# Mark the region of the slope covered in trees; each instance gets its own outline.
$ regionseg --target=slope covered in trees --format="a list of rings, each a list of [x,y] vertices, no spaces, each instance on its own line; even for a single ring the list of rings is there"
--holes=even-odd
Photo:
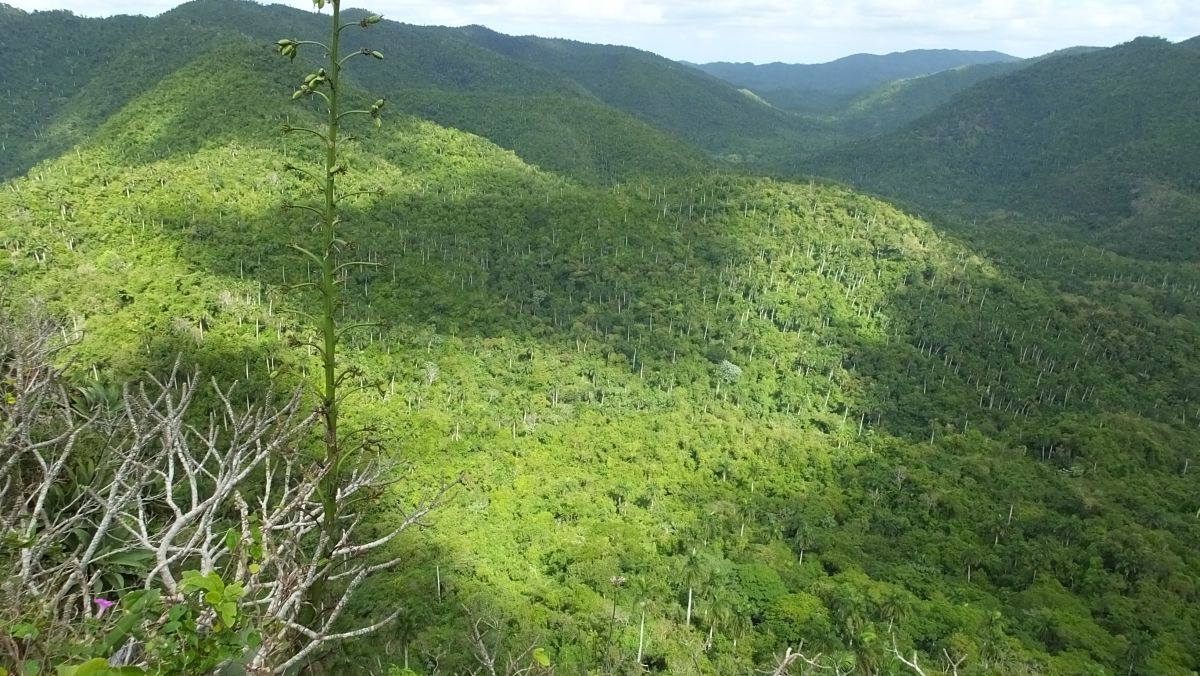
[[[45,124],[46,119],[58,111],[111,60],[124,42],[142,34],[148,20],[142,17],[116,17],[108,19],[84,19],[62,11],[27,13],[6,5],[0,5],[0,57],[6,65],[3,76],[4,114],[0,116],[0,179],[17,175],[39,160],[62,152],[77,139],[69,138],[81,123],[74,120],[55,126]],[[105,105],[106,101],[120,100],[123,82],[111,81],[109,96],[95,102],[100,116],[113,113],[114,107]]]
[[[775,144],[784,143],[794,147],[825,142],[821,127],[774,108],[719,80],[652,53],[630,48],[532,37],[511,37],[480,27],[467,27],[464,32],[473,42],[531,66],[554,71],[582,85],[604,102],[648,121],[695,145],[718,155],[757,153]]]
[[[863,673],[897,673],[893,645],[927,662],[964,658],[960,673],[1183,673],[1200,667],[1195,468],[1200,371],[1200,274],[1191,266],[1136,261],[1054,240],[998,238],[972,249],[898,209],[844,188],[681,170],[595,186],[540,169],[482,138],[411,117],[394,116],[347,149],[346,187],[382,191],[350,201],[345,231],[359,256],[380,266],[345,273],[346,318],[384,323],[349,335],[346,357],[365,387],[345,408],[349,422],[376,422],[382,448],[411,467],[401,491],[465,471],[470,481],[429,532],[400,542],[412,559],[403,573],[375,580],[373,603],[404,610],[398,622],[350,650],[357,664],[404,664],[419,673],[459,673],[477,666],[472,627],[499,653],[541,646],[561,673],[636,673],[635,658],[659,673],[749,673],[789,646],[822,653]],[[131,79],[139,87],[73,144],[0,189],[0,277],[8,304],[35,297],[84,336],[71,352],[80,384],[117,384],[145,369],[162,370],[179,354],[221,380],[284,390],[317,372],[294,286],[313,272],[287,244],[305,239],[308,223],[280,209],[305,183],[284,165],[311,158],[312,145],[278,135],[280,124],[308,121],[307,106],[284,101],[306,65],[284,66],[255,40],[233,36],[193,49],[169,72]],[[162,19],[195,26],[194,4]],[[396,517],[390,496],[379,502],[382,523]]]
[[[952,100],[957,94],[984,80],[1015,71],[1028,65],[1028,60],[969,66],[943,71],[934,74],[894,80],[857,95],[841,108],[832,112],[839,121],[854,131],[854,137],[871,136],[895,129],[920,118]]]
[[[700,157],[690,146],[718,156],[760,154],[783,143],[797,149],[827,148],[830,140],[820,126],[774,108],[713,77],[706,76],[657,55],[629,48],[504,35],[479,27],[451,28],[413,26],[387,21],[371,36],[375,45],[391,48],[395,63],[359,75],[362,86],[388,94],[415,114],[496,140],[541,166],[592,178],[612,179],[658,170],[679,171],[679,157],[696,166]],[[311,28],[316,20],[312,15],[280,6],[265,7],[228,0],[196,0],[169,13],[206,26],[219,26],[267,41],[281,29],[296,32]],[[596,156],[590,165],[565,161],[581,151],[555,146],[561,135],[543,133],[547,123]],[[604,156],[607,152],[639,163],[630,168]]]
[[[364,86],[423,116],[489,137],[521,154],[526,160],[585,180],[604,181],[637,175],[686,172],[707,165],[703,153],[630,114],[604,104],[579,84],[543,69],[528,66],[474,45],[451,29],[414,27],[387,21],[373,35],[376,44],[396,55],[384,68],[356,73]],[[193,54],[179,44],[197,45],[214,40],[256,40],[261,44],[272,44],[279,34],[311,34],[320,28],[320,17],[280,6],[265,7],[249,3],[202,0],[181,6],[156,18],[83,19],[64,13],[18,13],[0,19],[0,31],[16,36],[0,46],[14,57],[2,81],[7,89],[57,87],[45,95],[8,97],[13,114],[6,119],[3,139],[7,152],[0,154],[0,177],[20,174],[42,158],[54,156],[91,134],[106,117],[185,63]],[[42,77],[47,61],[64,70]]]
[[[832,176],[930,208],[975,216],[998,210],[1018,212],[1026,219],[1063,222],[1060,231],[1136,256],[1194,259],[1200,245],[1194,225],[1200,206],[1199,129],[1194,121],[1200,116],[1200,83],[1191,75],[1200,65],[1200,54],[1188,43],[1172,44],[1160,39],[1141,38],[1114,48],[1049,58],[1012,74],[986,80],[913,124],[881,137],[840,148],[802,166],[811,171]]]
[[[883,55],[857,54],[820,64],[793,64],[777,63],[761,64],[716,62],[694,65],[697,69],[754,92],[770,102],[783,108],[806,112],[828,112],[843,102],[886,83],[982,64],[1018,63],[1017,57],[993,51],[944,50],[914,50]]]
[[[1028,59],[963,66],[926,75],[894,80],[857,95],[841,107],[828,112],[845,128],[846,137],[857,138],[875,135],[901,127],[934,111],[953,100],[958,94],[988,79],[1015,72],[1046,59],[1071,54],[1087,53],[1096,49],[1089,47],[1073,47]]]

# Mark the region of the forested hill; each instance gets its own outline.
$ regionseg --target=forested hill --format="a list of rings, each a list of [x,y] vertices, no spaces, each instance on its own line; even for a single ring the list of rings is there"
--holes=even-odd
[[[473,42],[532,67],[550,70],[580,84],[604,102],[648,121],[699,147],[716,154],[742,153],[784,141],[792,145],[815,144],[822,142],[818,125],[774,108],[716,78],[652,53],[627,47],[590,44],[566,40],[507,36],[482,27],[469,27],[462,30]]]
[[[701,152],[606,101],[592,66],[531,66],[555,47],[593,57],[615,54],[642,78],[662,64],[641,53],[382,22],[365,39],[388,53],[384,75],[356,63],[341,91],[349,106],[388,95],[382,128],[347,121],[342,166],[343,207],[345,247],[372,265],[341,273],[342,325],[369,324],[345,334],[340,357],[358,391],[342,404],[346,430],[370,425],[374,445],[403,466],[399,483],[370,502],[382,531],[420,490],[463,472],[469,480],[425,529],[395,541],[403,567],[376,577],[348,617],[399,616],[384,629],[322,659],[325,673],[473,673],[482,640],[502,664],[538,646],[557,674],[755,674],[792,647],[862,675],[902,673],[894,649],[932,665],[956,660],[961,674],[1185,674],[1200,669],[1200,498],[1195,485],[1200,389],[1200,274],[1193,265],[1139,261],[1031,232],[984,247],[955,240],[905,211],[846,187],[712,172]],[[5,46],[38,62],[44,76],[3,68],[4,86],[44,86],[54,102],[7,102],[33,110],[13,133],[25,150],[0,188],[0,311],[19,316],[35,300],[78,339],[63,354],[70,386],[99,396],[181,361],[224,384],[240,381],[234,404],[313,381],[319,368],[302,288],[315,269],[290,246],[314,237],[305,212],[281,208],[313,195],[303,170],[324,148],[280,128],[318,123],[312,103],[290,99],[312,64],[284,59],[268,47],[281,35],[315,37],[317,19],[287,8],[202,0],[153,19],[75,20],[64,14],[3,13]],[[118,599],[146,571],[115,555],[92,591]],[[507,146],[397,110],[405,107],[487,129]],[[74,31],[103,25],[114,37],[99,59]],[[122,607],[88,625],[105,631]],[[435,55],[457,55],[451,70]]]
[[[590,189],[534,168],[478,137],[394,115],[350,149],[346,189],[381,188],[383,194],[351,203],[348,233],[356,249],[382,268],[346,276],[347,318],[387,321],[348,340],[346,359],[381,390],[355,396],[345,415],[381,426],[387,446],[413,465],[404,489],[465,469],[473,481],[427,534],[403,543],[413,554],[404,573],[376,581],[372,604],[405,608],[404,621],[355,649],[383,659],[382,645],[408,646],[419,669],[433,656],[451,673],[471,669],[468,611],[504,621],[513,651],[539,640],[564,673],[614,672],[635,653],[641,612],[647,624],[645,661],[662,674],[750,673],[788,646],[804,645],[872,674],[889,665],[891,640],[935,660],[945,650],[969,659],[976,673],[1178,672],[1196,668],[1198,627],[1195,492],[1185,467],[1199,441],[1195,428],[1198,279],[1178,271],[1081,256],[1078,278],[1036,258],[990,259],[941,237],[925,223],[846,189],[723,176],[681,177]],[[188,61],[106,119],[86,141],[0,190],[6,298],[38,298],[85,336],[71,351],[79,377],[117,384],[142,369],[163,369],[179,354],[223,381],[242,380],[253,388],[286,387],[312,372],[305,325],[289,312],[302,299],[281,290],[312,273],[286,246],[309,230],[277,208],[306,185],[282,168],[316,149],[278,136],[280,122],[304,123],[308,107],[287,103],[289,86],[305,70],[243,40],[195,47]]]
[[[79,126],[91,128],[113,110],[108,102],[127,98],[128,83],[120,78],[111,78],[104,96],[98,100],[93,97],[91,110],[80,110],[80,116],[64,130],[47,121],[56,118],[105,66],[115,61],[130,41],[140,39],[151,20],[141,17],[83,18],[64,11],[27,13],[0,3],[0,58],[5,65],[0,71],[0,89],[4,94],[0,110],[0,179],[21,173],[37,161],[67,149],[78,137],[73,135]],[[143,63],[138,71],[142,73],[169,70],[177,61],[165,54],[164,64]]]
[[[896,196],[922,206],[978,216],[997,210],[1017,212],[1028,218],[1064,221],[1066,231],[1108,247],[1142,256],[1194,259],[1200,251],[1200,231],[1194,226],[1200,211],[1200,82],[1200,53],[1193,42],[1175,44],[1159,39],[1141,38],[1114,48],[1051,57],[1003,77],[985,80],[911,125],[878,138],[849,145],[802,166],[817,174],[836,176],[880,193]]]
[[[727,81],[739,87],[747,88],[780,107],[809,111],[825,110],[835,103],[888,82],[946,71],[972,65],[1019,62],[1017,57],[994,51],[933,50],[912,50],[883,55],[857,54],[820,64],[796,64],[776,63],[762,64],[717,62],[693,65],[697,69]]]
[[[486,137],[521,154],[528,161],[587,180],[603,181],[638,175],[677,173],[706,165],[705,154],[740,158],[784,145],[801,151],[829,146],[829,136],[814,123],[776,109],[722,81],[652,54],[628,48],[505,36],[480,28],[419,27],[385,20],[371,36],[372,43],[393,55],[382,69],[356,75],[364,86],[379,92],[409,112]],[[66,91],[82,91],[90,81],[118,91],[102,93],[106,102],[125,100],[151,85],[178,64],[186,49],[156,63],[139,54],[177,36],[195,44],[199,35],[248,36],[269,45],[280,34],[306,34],[321,25],[318,15],[277,5],[265,6],[234,0],[194,0],[156,18],[81,19],[63,12],[2,15],[0,29],[6,37],[0,51],[13,66],[0,79],[7,88],[23,87],[40,95],[7,98],[10,112],[3,123],[3,142],[9,147],[0,160],[0,177],[17,174],[86,135],[110,108],[66,100]]]
[[[893,80],[856,95],[847,102],[829,108],[827,112],[837,118],[855,138],[872,136],[901,127],[929,113],[952,100],[957,94],[984,80],[1013,72],[1030,64],[1031,60],[965,66],[921,76]]]

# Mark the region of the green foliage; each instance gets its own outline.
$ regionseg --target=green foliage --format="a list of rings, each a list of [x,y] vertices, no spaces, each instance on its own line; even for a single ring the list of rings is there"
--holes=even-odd
[[[552,72],[578,85],[591,95],[609,105],[643,120],[693,145],[720,156],[746,152],[747,148],[769,148],[771,144],[786,143],[790,146],[811,143],[810,137],[817,131],[816,125],[757,101],[725,83],[652,53],[625,47],[589,44],[572,41],[508,36],[476,26],[462,29],[464,35],[474,43],[531,68]]]
[[[846,126],[851,137],[872,136],[899,128],[928,114],[951,101],[955,96],[980,82],[1025,68],[1037,61],[1032,59],[962,66],[933,73],[893,80],[856,95],[843,108],[833,111],[839,124]]]
[[[959,243],[905,212],[841,187],[692,172],[700,162],[662,142],[643,165],[626,149],[606,149],[622,168],[607,173],[577,131],[598,124],[597,140],[637,128],[639,143],[663,137],[580,94],[581,82],[613,63],[642,87],[661,63],[642,54],[383,24],[375,28],[413,39],[401,68],[429,80],[400,107],[459,118],[547,158],[540,169],[480,137],[398,115],[366,144],[344,143],[339,190],[373,193],[343,202],[346,248],[378,269],[341,271],[338,322],[385,322],[344,338],[339,366],[363,392],[344,411],[347,428],[368,427],[383,448],[404,448],[411,481],[431,483],[465,470],[472,479],[432,531],[394,543],[409,563],[405,575],[377,579],[353,615],[403,610],[393,626],[347,651],[346,660],[392,660],[397,673],[427,673],[434,655],[445,673],[475,669],[466,608],[494,622],[487,639],[529,664],[570,674],[631,661],[644,637],[643,663],[667,673],[748,673],[798,640],[866,668],[890,669],[891,639],[926,659],[965,654],[964,673],[1180,673],[1200,667],[1195,471],[1200,278],[1192,265],[1138,261],[1054,237],[1014,218],[1003,234],[981,221]],[[72,351],[82,388],[120,382],[144,368],[161,369],[179,352],[217,378],[246,380],[260,390],[319,379],[314,327],[289,312],[303,306],[286,288],[318,279],[318,267],[286,251],[308,222],[279,208],[303,191],[303,178],[284,169],[276,128],[317,124],[319,111],[277,100],[291,83],[241,38],[197,53],[175,73],[150,79],[84,143],[5,184],[0,196],[3,284],[14,297],[37,297],[84,334]],[[201,1],[175,10],[176,18],[244,24],[246,31],[302,33],[310,18],[287,9]],[[198,660],[218,659],[223,649],[182,649],[202,612],[231,613],[236,590],[196,575],[172,650]],[[555,46],[584,54],[573,75],[540,70],[531,99],[497,50],[506,45],[531,64]],[[505,94],[447,90],[454,70],[429,65],[438,44],[462,58],[464,83],[491,83]],[[519,104],[541,125],[560,119],[566,154],[517,125]],[[231,106],[209,107],[202,73],[220,63]],[[371,516],[381,531],[401,515],[396,498],[382,493]],[[299,165],[323,146],[292,134],[284,161]],[[237,624],[206,636],[243,645],[254,639]],[[347,80],[341,93],[369,110],[372,97]],[[550,116],[557,100],[575,100],[574,118]],[[319,72],[301,49],[295,74]],[[365,78],[361,80],[396,103],[406,98]],[[588,177],[582,184],[548,169]]]
[[[479,27],[456,29],[412,26],[385,20],[372,27],[373,41],[390,46],[388,67],[359,69],[347,77],[362,87],[388,96],[406,111],[486,137],[520,154],[526,161],[588,181],[622,180],[645,175],[665,175],[704,168],[703,154],[679,140],[703,140],[701,147],[716,152],[730,148],[747,129],[762,129],[764,146],[781,134],[798,135],[801,121],[752,103],[723,83],[696,75],[663,58],[632,50],[500,35]],[[313,34],[322,29],[316,17],[281,6],[263,7],[231,0],[206,0],[185,4],[166,16],[191,19],[274,43],[281,29],[292,35]],[[687,89],[686,100],[667,101],[657,94],[662,78],[671,78],[673,87]],[[349,50],[369,47],[369,43],[352,31],[343,34]]]
[[[206,575],[202,575],[197,571],[185,571],[181,583],[181,591],[185,594],[196,592],[203,592],[203,599],[216,613],[220,623],[227,627],[233,627],[237,621],[237,603],[245,593],[240,585],[231,585],[227,587],[216,572],[210,572]]]
[[[56,662],[55,655],[69,654],[75,656],[53,667],[59,676],[120,676],[150,674],[211,673],[216,669],[236,663],[259,643],[259,632],[238,622],[238,603],[243,593],[238,585],[226,585],[215,571],[205,575],[193,570],[185,572],[181,591],[188,596],[182,602],[168,603],[155,589],[127,591],[115,602],[111,612],[89,620],[81,627],[77,627],[65,645],[41,645],[38,652],[47,656],[48,660],[27,660],[19,671],[24,674],[38,674]],[[37,628],[29,624],[17,624],[7,633],[11,638],[32,643],[40,638]],[[110,656],[132,648],[146,666],[110,666]]]
[[[748,563],[737,566],[736,572],[737,588],[746,601],[753,617],[761,619],[772,608],[787,594],[787,588],[778,574],[771,568],[761,564]]]
[[[796,646],[803,645],[810,646],[819,645],[819,641],[826,640],[832,633],[831,619],[827,608],[819,598],[806,593],[801,592],[787,594],[776,599],[764,613],[764,628],[778,638],[783,644]]]
[[[55,157],[95,133],[98,127],[149,88],[190,62],[197,55],[193,50],[177,48],[181,44],[201,45],[218,36],[201,26],[163,18],[152,20],[144,17],[118,16],[105,19],[82,18],[64,11],[0,14],[0,31],[7,37],[0,46],[0,57],[9,65],[0,76],[8,109],[0,119],[0,179],[20,175],[43,159]],[[208,83],[203,76],[194,78],[193,83]]]
[[[1026,68],[1048,58],[1093,51],[1092,48],[1078,47],[1058,51],[1039,57],[960,66],[934,72],[895,79],[860,93],[848,100],[840,103],[837,108],[824,111],[826,115],[834,116],[834,124],[843,127],[850,138],[872,136],[898,129],[950,103],[957,95],[981,82]]]
[[[1200,212],[1199,154],[1200,140],[1194,120],[1200,112],[1200,86],[1190,74],[1200,68],[1200,53],[1184,44],[1174,45],[1159,39],[1143,38],[1110,49],[1062,53],[1004,76],[985,80],[910,126],[832,152],[802,165],[805,170],[832,176],[957,217],[976,218],[1013,212],[1060,233],[1122,253],[1144,258],[1192,259],[1200,246],[1193,223]]]
[[[857,54],[820,64],[787,64],[778,62],[766,64],[734,63],[720,62],[697,65],[698,69],[738,86],[748,88],[780,107],[811,112],[822,112],[821,103],[864,92],[889,82],[922,76],[979,64],[1010,63],[1018,61],[1015,57],[997,52],[953,50],[913,50],[882,55]]]

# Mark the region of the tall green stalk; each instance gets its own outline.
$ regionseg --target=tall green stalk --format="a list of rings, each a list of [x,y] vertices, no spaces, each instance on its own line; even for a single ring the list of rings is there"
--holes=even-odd
[[[338,432],[338,384],[336,360],[338,340],[336,317],[337,290],[335,276],[336,255],[335,242],[337,220],[336,203],[336,170],[338,161],[339,99],[340,64],[337,57],[340,39],[340,0],[332,0],[332,11],[330,48],[327,55],[329,85],[327,135],[327,150],[324,170],[324,211],[323,216],[320,294],[322,298],[321,326],[323,349],[324,390],[322,400],[327,465],[329,469],[322,489],[327,532],[336,522],[336,491],[339,479],[340,447]]]
[[[323,381],[319,391],[321,401],[326,473],[321,485],[321,498],[324,509],[324,531],[332,541],[336,541],[339,506],[336,497],[341,478],[344,451],[338,427],[340,401],[339,386],[345,374],[338,371],[337,358],[340,335],[350,327],[339,327],[336,316],[339,299],[337,278],[342,269],[369,263],[339,262],[338,203],[337,176],[345,171],[339,156],[339,128],[343,117],[362,114],[372,117],[378,126],[384,101],[380,99],[367,110],[340,111],[340,91],[341,73],[344,63],[357,55],[383,59],[381,52],[364,48],[344,55],[340,53],[340,36],[344,29],[356,26],[366,28],[380,21],[381,17],[373,15],[349,24],[342,24],[340,9],[341,0],[332,0],[329,44],[313,41],[285,39],[277,41],[277,49],[285,56],[294,59],[301,45],[317,46],[325,50],[325,66],[307,76],[292,98],[315,97],[324,101],[326,109],[325,130],[286,126],[285,133],[304,132],[317,136],[326,145],[322,175],[301,172],[319,181],[323,198],[322,206],[293,205],[320,216],[321,244],[317,253],[298,245],[292,246],[318,263],[321,275],[319,282],[302,285],[315,287],[321,298],[321,314],[313,318],[321,334],[320,344],[314,345],[323,361]],[[326,0],[313,0],[318,10],[323,9]]]

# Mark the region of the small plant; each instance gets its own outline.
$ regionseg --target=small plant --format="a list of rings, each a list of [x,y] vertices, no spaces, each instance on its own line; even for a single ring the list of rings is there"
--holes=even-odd
[[[169,602],[156,590],[139,590],[128,593],[117,602],[104,599],[100,616],[112,609],[115,619],[85,650],[91,657],[76,664],[65,664],[57,667],[58,676],[109,676],[143,674],[197,674],[210,673],[223,666],[242,661],[248,653],[261,646],[261,635],[249,626],[239,626],[239,602],[246,593],[240,584],[226,584],[216,572],[202,574],[194,570],[184,571],[180,588],[185,597],[176,603]]]

